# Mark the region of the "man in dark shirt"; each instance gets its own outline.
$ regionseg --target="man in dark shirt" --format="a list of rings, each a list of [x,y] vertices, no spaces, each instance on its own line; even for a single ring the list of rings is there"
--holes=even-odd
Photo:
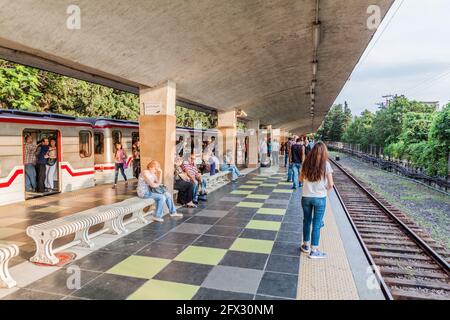
[[[301,138],[297,138],[296,143],[292,146],[291,151],[291,162],[293,173],[293,185],[292,189],[296,189],[300,186],[301,188],[301,184],[299,184],[299,176],[302,164],[304,160],[305,156],[305,149],[303,145],[303,142]]]
[[[42,141],[38,146],[36,153],[36,161],[37,183],[37,192],[42,193],[46,192],[45,191],[45,180],[46,174],[47,154],[49,150],[49,140],[46,138],[42,140]]]

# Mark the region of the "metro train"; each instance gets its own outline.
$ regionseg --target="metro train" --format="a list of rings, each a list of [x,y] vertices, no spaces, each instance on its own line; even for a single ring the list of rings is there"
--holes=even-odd
[[[51,194],[66,192],[92,187],[98,184],[112,183],[114,179],[114,147],[116,142],[120,142],[128,156],[128,167],[125,172],[128,178],[133,178],[132,164],[132,146],[139,138],[139,122],[99,118],[78,118],[65,115],[0,109],[0,205],[8,204]],[[58,159],[53,190],[47,190],[44,194],[25,190],[25,174],[24,161],[25,139],[27,135],[32,137],[34,145],[44,138],[53,138],[57,140]],[[183,140],[184,148],[181,154],[186,158],[193,152],[200,153],[212,138],[218,139],[218,130],[205,130],[177,127],[176,136],[177,141]],[[237,160],[245,163],[245,155],[246,137],[241,132],[237,139]]]

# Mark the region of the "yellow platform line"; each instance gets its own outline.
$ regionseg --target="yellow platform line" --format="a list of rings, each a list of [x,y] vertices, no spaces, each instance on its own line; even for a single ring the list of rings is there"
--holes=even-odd
[[[328,199],[327,204],[327,209],[324,221],[325,225],[321,232],[320,250],[324,251],[327,255],[327,259],[321,259],[317,260],[309,259],[306,254],[302,254],[300,262],[300,270],[297,297],[298,300],[359,300],[359,297],[353,276],[339,232],[334,215],[330,206],[330,202]]]

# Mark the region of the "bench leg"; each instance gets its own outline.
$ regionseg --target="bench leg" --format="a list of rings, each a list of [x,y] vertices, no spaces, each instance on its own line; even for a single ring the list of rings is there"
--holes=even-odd
[[[110,230],[106,233],[117,235],[120,235],[128,232],[123,223],[123,220],[124,216],[122,215],[106,222],[104,227]]]
[[[12,257],[0,262],[0,288],[8,288],[8,289],[13,287],[17,284],[11,276],[8,269],[8,265],[11,258]]]
[[[150,222],[144,218],[144,213],[145,215],[144,209],[140,209],[142,210],[135,211],[133,214],[132,218],[135,219],[136,219],[136,221],[142,224],[147,224]]]
[[[35,238],[33,237],[34,242],[35,240],[36,247],[36,251],[35,255],[29,260],[33,262],[51,265],[56,265],[59,261],[59,259],[54,255],[52,247],[53,247],[53,243],[54,239],[44,238],[43,239],[39,238]]]
[[[92,248],[94,247],[94,243],[91,241],[90,241],[88,233],[88,229],[84,229],[77,232],[76,232],[74,241],[81,241],[80,246],[88,248]]]

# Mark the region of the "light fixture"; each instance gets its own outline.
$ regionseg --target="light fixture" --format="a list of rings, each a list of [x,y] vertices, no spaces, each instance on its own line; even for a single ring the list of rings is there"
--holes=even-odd
[[[313,64],[313,70],[312,68],[313,73],[313,77],[315,78],[317,74],[318,68],[318,61],[316,60],[314,60],[312,64]]]
[[[314,22],[313,27],[313,39],[314,49],[317,50],[319,46],[321,37],[321,25],[320,21],[318,22]]]
[[[236,116],[239,117],[247,117],[247,113],[241,109],[238,109],[236,113]]]

